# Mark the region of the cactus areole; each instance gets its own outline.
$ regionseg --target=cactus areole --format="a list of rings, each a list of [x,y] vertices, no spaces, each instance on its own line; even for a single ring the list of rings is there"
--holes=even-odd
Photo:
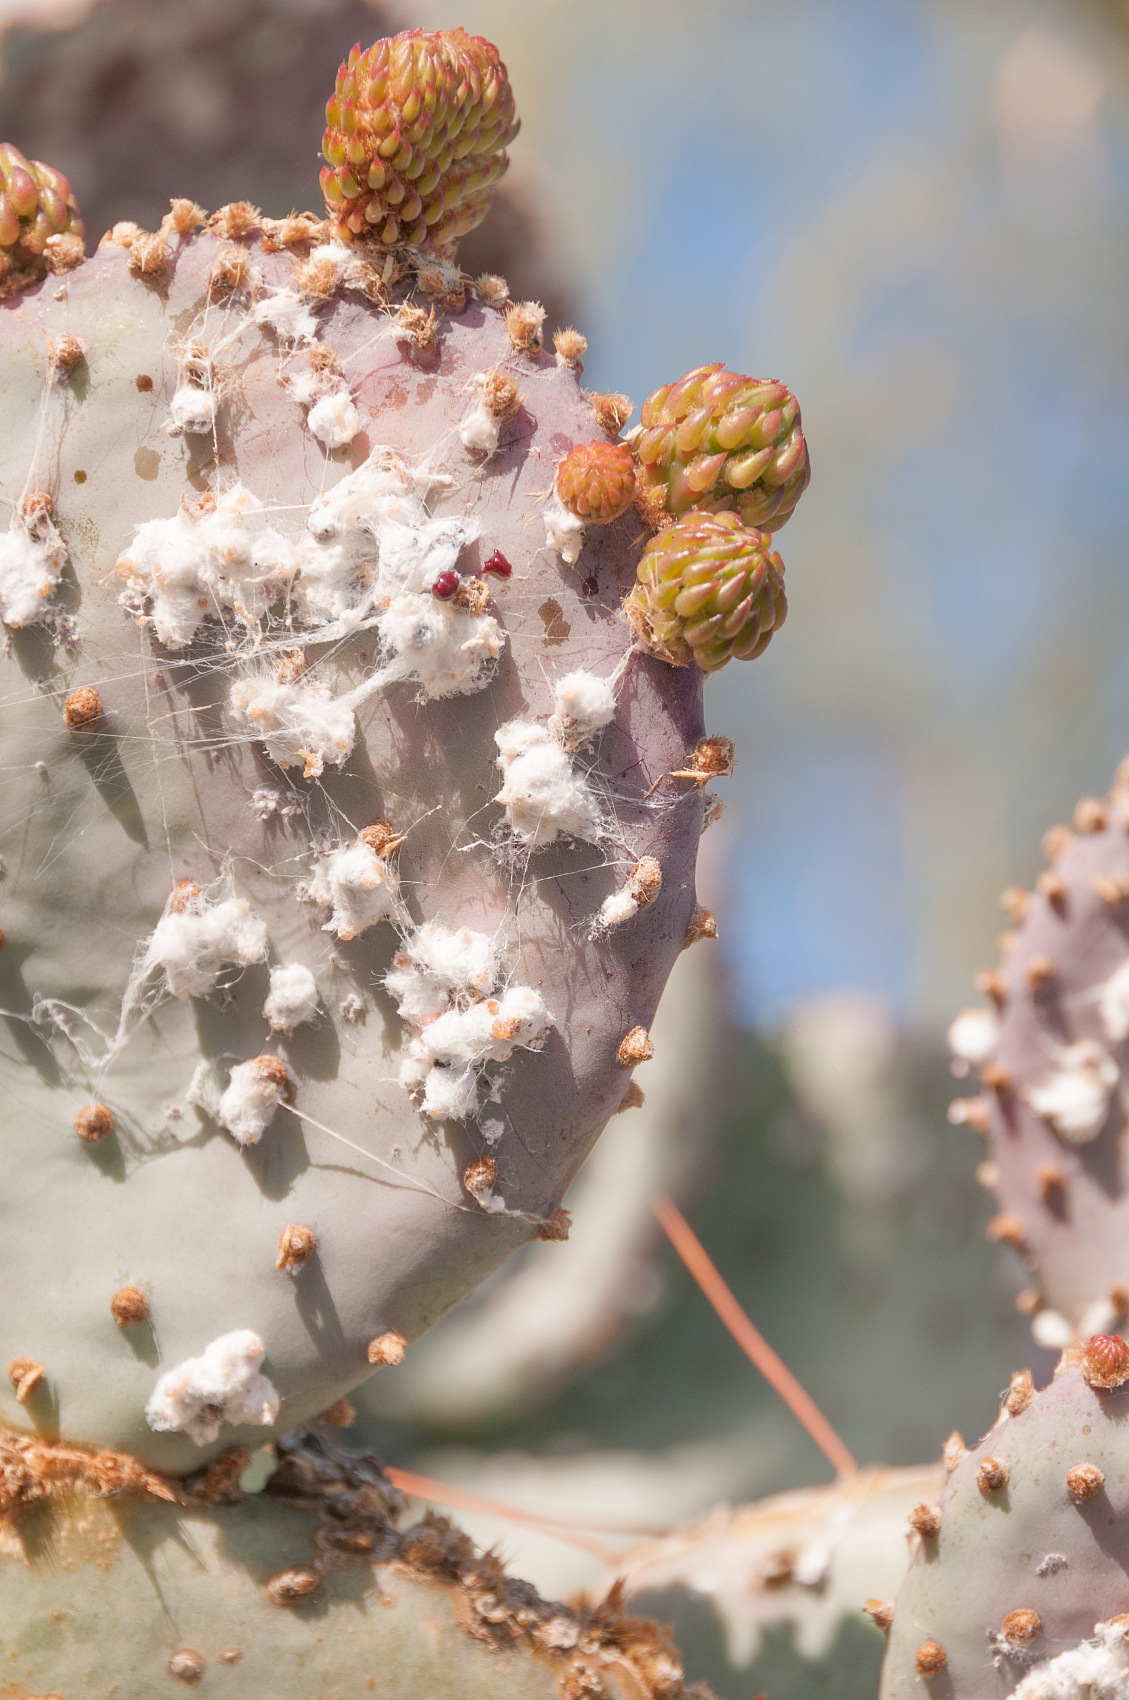
[[[545,352],[536,303],[513,308],[502,280],[462,277],[452,244],[483,215],[517,127],[506,69],[490,44],[458,32],[402,35],[350,55],[327,111],[326,222],[176,201],[157,232],[118,224],[87,259],[73,252],[78,213],[59,174],[0,149],[3,261],[0,587],[5,803],[0,839],[0,996],[6,1153],[0,1243],[3,1422],[40,1440],[114,1449],[165,1480],[198,1470],[228,1446],[255,1446],[325,1411],[374,1370],[389,1374],[422,1331],[532,1235],[560,1238],[560,1198],[652,1048],[647,1031],[671,963],[693,932],[696,843],[718,805],[696,780],[704,669],[762,648],[783,610],[777,558],[707,491],[706,514],[725,546],[678,602],[676,551],[647,584],[694,647],[694,617],[715,621],[696,652],[703,666],[673,665],[620,610],[642,553],[630,446],[578,385],[577,362]],[[771,431],[744,416],[779,399],[739,391],[745,433],[783,456],[773,488],[794,491],[788,401]],[[568,505],[547,489],[562,459]]]

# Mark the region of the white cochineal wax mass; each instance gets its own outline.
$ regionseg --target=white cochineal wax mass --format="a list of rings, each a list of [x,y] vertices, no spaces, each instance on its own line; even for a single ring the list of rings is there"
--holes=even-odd
[[[242,1145],[257,1144],[279,1109],[290,1101],[292,1085],[287,1067],[281,1058],[267,1054],[237,1065],[231,1071],[228,1085],[220,1097],[214,1118]]]
[[[265,523],[263,503],[239,482],[193,509],[182,506],[171,518],[148,520],[137,526],[130,546],[117,560],[117,572],[127,585],[119,600],[134,617],[143,617],[147,609],[156,637],[170,649],[180,649],[192,641],[208,616],[230,615],[252,627],[267,613],[293,575],[298,560],[293,544]]]
[[[1094,1640],[1085,1641],[1038,1665],[1022,1678],[1008,1700],[1129,1700],[1129,1625],[1115,1621],[1094,1624]]]
[[[269,992],[263,1007],[263,1015],[274,1031],[285,1032],[313,1019],[318,1011],[319,991],[313,974],[306,965],[294,963],[273,967],[270,974]]]
[[[420,1031],[410,1042],[399,1073],[399,1082],[412,1091],[422,1090],[422,1109],[432,1118],[462,1119],[476,1112],[479,1071],[487,1061],[506,1061],[516,1047],[538,1048],[553,1022],[539,993],[528,987],[512,986],[493,998],[501,968],[498,947],[488,935],[465,926],[453,931],[429,922],[408,938],[385,981],[385,987],[396,1000],[401,1018]]]
[[[17,628],[38,622],[47,612],[47,600],[58,585],[67,557],[67,550],[45,503],[36,504],[34,496],[27,505],[31,510],[23,513],[19,507],[13,512],[7,533],[0,533],[0,616],[5,624]]]
[[[330,451],[340,448],[351,442],[361,428],[361,418],[348,391],[343,389],[322,397],[312,406],[307,416],[307,425],[312,434]]]
[[[483,997],[496,986],[499,963],[497,946],[489,936],[464,926],[452,932],[432,922],[417,929],[397,956],[383,984],[396,1000],[401,1018],[417,1026],[447,1011],[454,1000]]]
[[[578,670],[565,675],[555,682],[553,690],[554,711],[548,722],[549,730],[565,748],[572,749],[608,725],[614,717],[616,705],[614,682],[583,670]]]
[[[429,1022],[411,1043],[399,1074],[399,1083],[410,1089],[423,1088],[422,1109],[434,1119],[462,1119],[476,1112],[478,1071],[487,1061],[506,1061],[517,1047],[536,1049],[553,1023],[539,992],[526,986],[509,987],[500,998],[488,998],[464,1010],[453,1009]]]
[[[263,1341],[250,1330],[235,1330],[211,1342],[200,1357],[190,1359],[161,1375],[145,1408],[146,1421],[154,1431],[182,1430],[200,1447],[217,1439],[223,1423],[267,1426],[276,1420],[280,1398],[272,1382],[260,1371],[265,1352]]]
[[[1107,1117],[1111,1097],[1121,1075],[1115,1062],[1096,1040],[1082,1040],[1070,1046],[1061,1048],[1056,1055],[1057,1068],[1041,1086],[1027,1088],[1023,1095],[1032,1109],[1047,1120],[1061,1137],[1072,1143],[1085,1143],[1096,1137]]]
[[[503,785],[493,800],[502,806],[517,841],[532,848],[553,843],[563,835],[597,843],[606,830],[598,801],[586,776],[575,770],[570,755],[544,725],[515,719],[504,724],[494,735],[499,752],[497,764],[503,775]]]
[[[179,998],[203,995],[213,989],[225,965],[246,966],[265,959],[267,948],[267,928],[245,900],[229,898],[213,904],[198,887],[183,885],[173,890],[163,915],[147,943],[143,961],[144,970],[163,969],[169,992]]]
[[[1120,1042],[1129,1037],[1129,959],[1098,989],[1099,996],[1098,1011],[1103,1030],[1111,1041]]]
[[[394,918],[399,916],[398,880],[394,869],[367,844],[359,838],[354,844],[340,847],[318,864],[313,877],[300,894],[323,906],[332,905],[332,915],[322,930],[335,933],[343,940],[351,939],[386,917]]]
[[[585,526],[581,518],[564,507],[555,492],[546,505],[544,512],[547,546],[559,553],[564,565],[573,565],[578,558],[584,540]]]
[[[231,718],[238,729],[260,738],[270,758],[281,767],[302,766],[304,779],[320,777],[326,765],[339,766],[352,754],[357,728],[354,713],[347,700],[335,698],[325,685],[312,681],[286,681],[264,677],[239,680],[230,689]]]
[[[275,290],[255,303],[251,310],[251,316],[259,326],[273,330],[281,340],[292,342],[315,339],[319,328],[318,321],[306,301],[292,289],[283,288]]]

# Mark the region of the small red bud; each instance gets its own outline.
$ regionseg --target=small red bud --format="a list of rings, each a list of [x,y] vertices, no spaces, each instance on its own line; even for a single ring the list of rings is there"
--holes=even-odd
[[[458,575],[452,570],[447,570],[438,575],[431,588],[433,595],[442,600],[449,600],[455,596],[459,588],[460,581]]]
[[[512,567],[504,555],[499,550],[495,550],[486,561],[481,569],[483,573],[493,573],[503,578],[509,578],[512,574]]]
[[[1118,1335],[1093,1335],[1087,1343],[1083,1365],[1083,1375],[1091,1386],[1104,1389],[1116,1388],[1129,1379],[1129,1344]]]

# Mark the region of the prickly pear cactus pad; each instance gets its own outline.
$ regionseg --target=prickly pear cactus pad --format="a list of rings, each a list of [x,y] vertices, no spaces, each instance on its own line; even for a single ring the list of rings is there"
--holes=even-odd
[[[1072,828],[1056,826],[1043,839],[1050,863],[1031,892],[1010,888],[1000,899],[1015,924],[1000,969],[979,977],[987,1004],[959,1015],[949,1032],[958,1071],[980,1071],[981,1094],[955,1100],[949,1117],[987,1138],[988,1157],[980,1176],[996,1192],[1000,1207],[990,1230],[1026,1258],[1037,1284],[1029,1294],[1035,1337],[1044,1345],[1061,1348],[1074,1338],[1120,1326],[1129,1312],[1129,1162],[1125,1145],[1125,1079],[1129,1058],[1129,776],[1123,766],[1108,797],[1080,801]]]
[[[1127,1437],[1129,1348],[1117,1337],[1066,1353],[1051,1385],[1037,1394],[1026,1372],[1014,1377],[998,1422],[976,1449],[966,1452],[957,1435],[945,1447],[949,1482],[935,1509],[923,1506],[911,1517],[915,1547],[907,1577],[893,1608],[880,1700],[927,1694],[953,1700],[1084,1700],[1118,1700],[1129,1686],[1129,1441]],[[889,1608],[881,1605],[875,1620],[890,1625]]]
[[[108,1690],[140,1698],[198,1688],[244,1700],[307,1700],[313,1693],[404,1700],[448,1694],[461,1700],[582,1700],[709,1700],[704,1692],[684,1686],[678,1655],[660,1626],[622,1614],[618,1599],[575,1609],[541,1598],[532,1586],[507,1576],[497,1555],[479,1552],[464,1534],[433,1514],[405,1525],[401,1497],[370,1458],[350,1456],[301,1431],[279,1447],[279,1467],[262,1492],[244,1496],[237,1483],[245,1452],[230,1453],[173,1494],[161,1481],[107,1499],[72,1456],[55,1497],[42,1497],[34,1533],[30,1515],[7,1530],[9,1556],[1,1556],[8,1696],[102,1700]],[[62,1461],[46,1447],[26,1447],[22,1458],[0,1444],[2,1464],[34,1482],[36,1470]],[[29,1564],[13,1550],[25,1539],[36,1560]]]
[[[232,1442],[255,1444],[314,1415],[380,1365],[390,1374],[414,1338],[525,1239],[564,1235],[561,1195],[650,1050],[646,1028],[695,912],[693,866],[704,815],[700,674],[642,653],[619,611],[640,551],[634,514],[589,526],[575,566],[547,544],[544,516],[558,462],[578,444],[609,441],[570,364],[547,353],[494,278],[475,288],[448,262],[339,245],[313,220],[264,221],[242,204],[214,215],[178,201],[158,233],[119,226],[78,270],[27,289],[0,316],[0,482],[10,518],[0,541],[5,796],[0,901],[5,1126],[0,1343],[3,1418],[22,1427],[119,1448],[166,1472],[186,1472]]]

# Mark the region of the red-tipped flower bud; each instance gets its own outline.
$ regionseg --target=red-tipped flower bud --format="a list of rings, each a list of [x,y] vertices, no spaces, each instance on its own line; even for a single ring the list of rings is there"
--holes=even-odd
[[[677,516],[691,509],[710,512],[735,509],[744,524],[776,530],[787,521],[808,483],[810,470],[798,403],[784,384],[727,372],[720,363],[698,367],[676,383],[662,387],[649,397],[641,411],[642,430],[635,445],[641,466],[640,483],[654,517]]]
[[[492,43],[458,29],[431,33],[410,30],[379,42],[362,54],[358,43],[339,70],[334,96],[328,101],[323,153],[327,163],[320,176],[328,212],[343,240],[446,249],[483,219],[494,188],[509,166],[505,149],[520,128],[505,67]]]
[[[13,292],[44,276],[49,268],[45,253],[49,240],[57,235],[81,239],[84,227],[67,179],[55,169],[36,161],[29,161],[10,143],[0,144],[0,295]]]
[[[563,505],[583,520],[607,523],[619,516],[631,505],[635,490],[635,472],[631,450],[624,443],[593,441],[575,446],[558,465],[556,475],[556,491]]]
[[[1129,1345],[1120,1335],[1094,1335],[1087,1341],[1082,1369],[1084,1377],[1091,1386],[1102,1389],[1112,1389],[1129,1380]]]
[[[624,604],[628,619],[647,649],[681,666],[692,659],[707,672],[718,669],[731,658],[752,659],[762,652],[787,613],[781,557],[770,550],[770,540],[757,529],[743,526],[734,512],[687,514],[650,540],[637,567],[638,583]]]

